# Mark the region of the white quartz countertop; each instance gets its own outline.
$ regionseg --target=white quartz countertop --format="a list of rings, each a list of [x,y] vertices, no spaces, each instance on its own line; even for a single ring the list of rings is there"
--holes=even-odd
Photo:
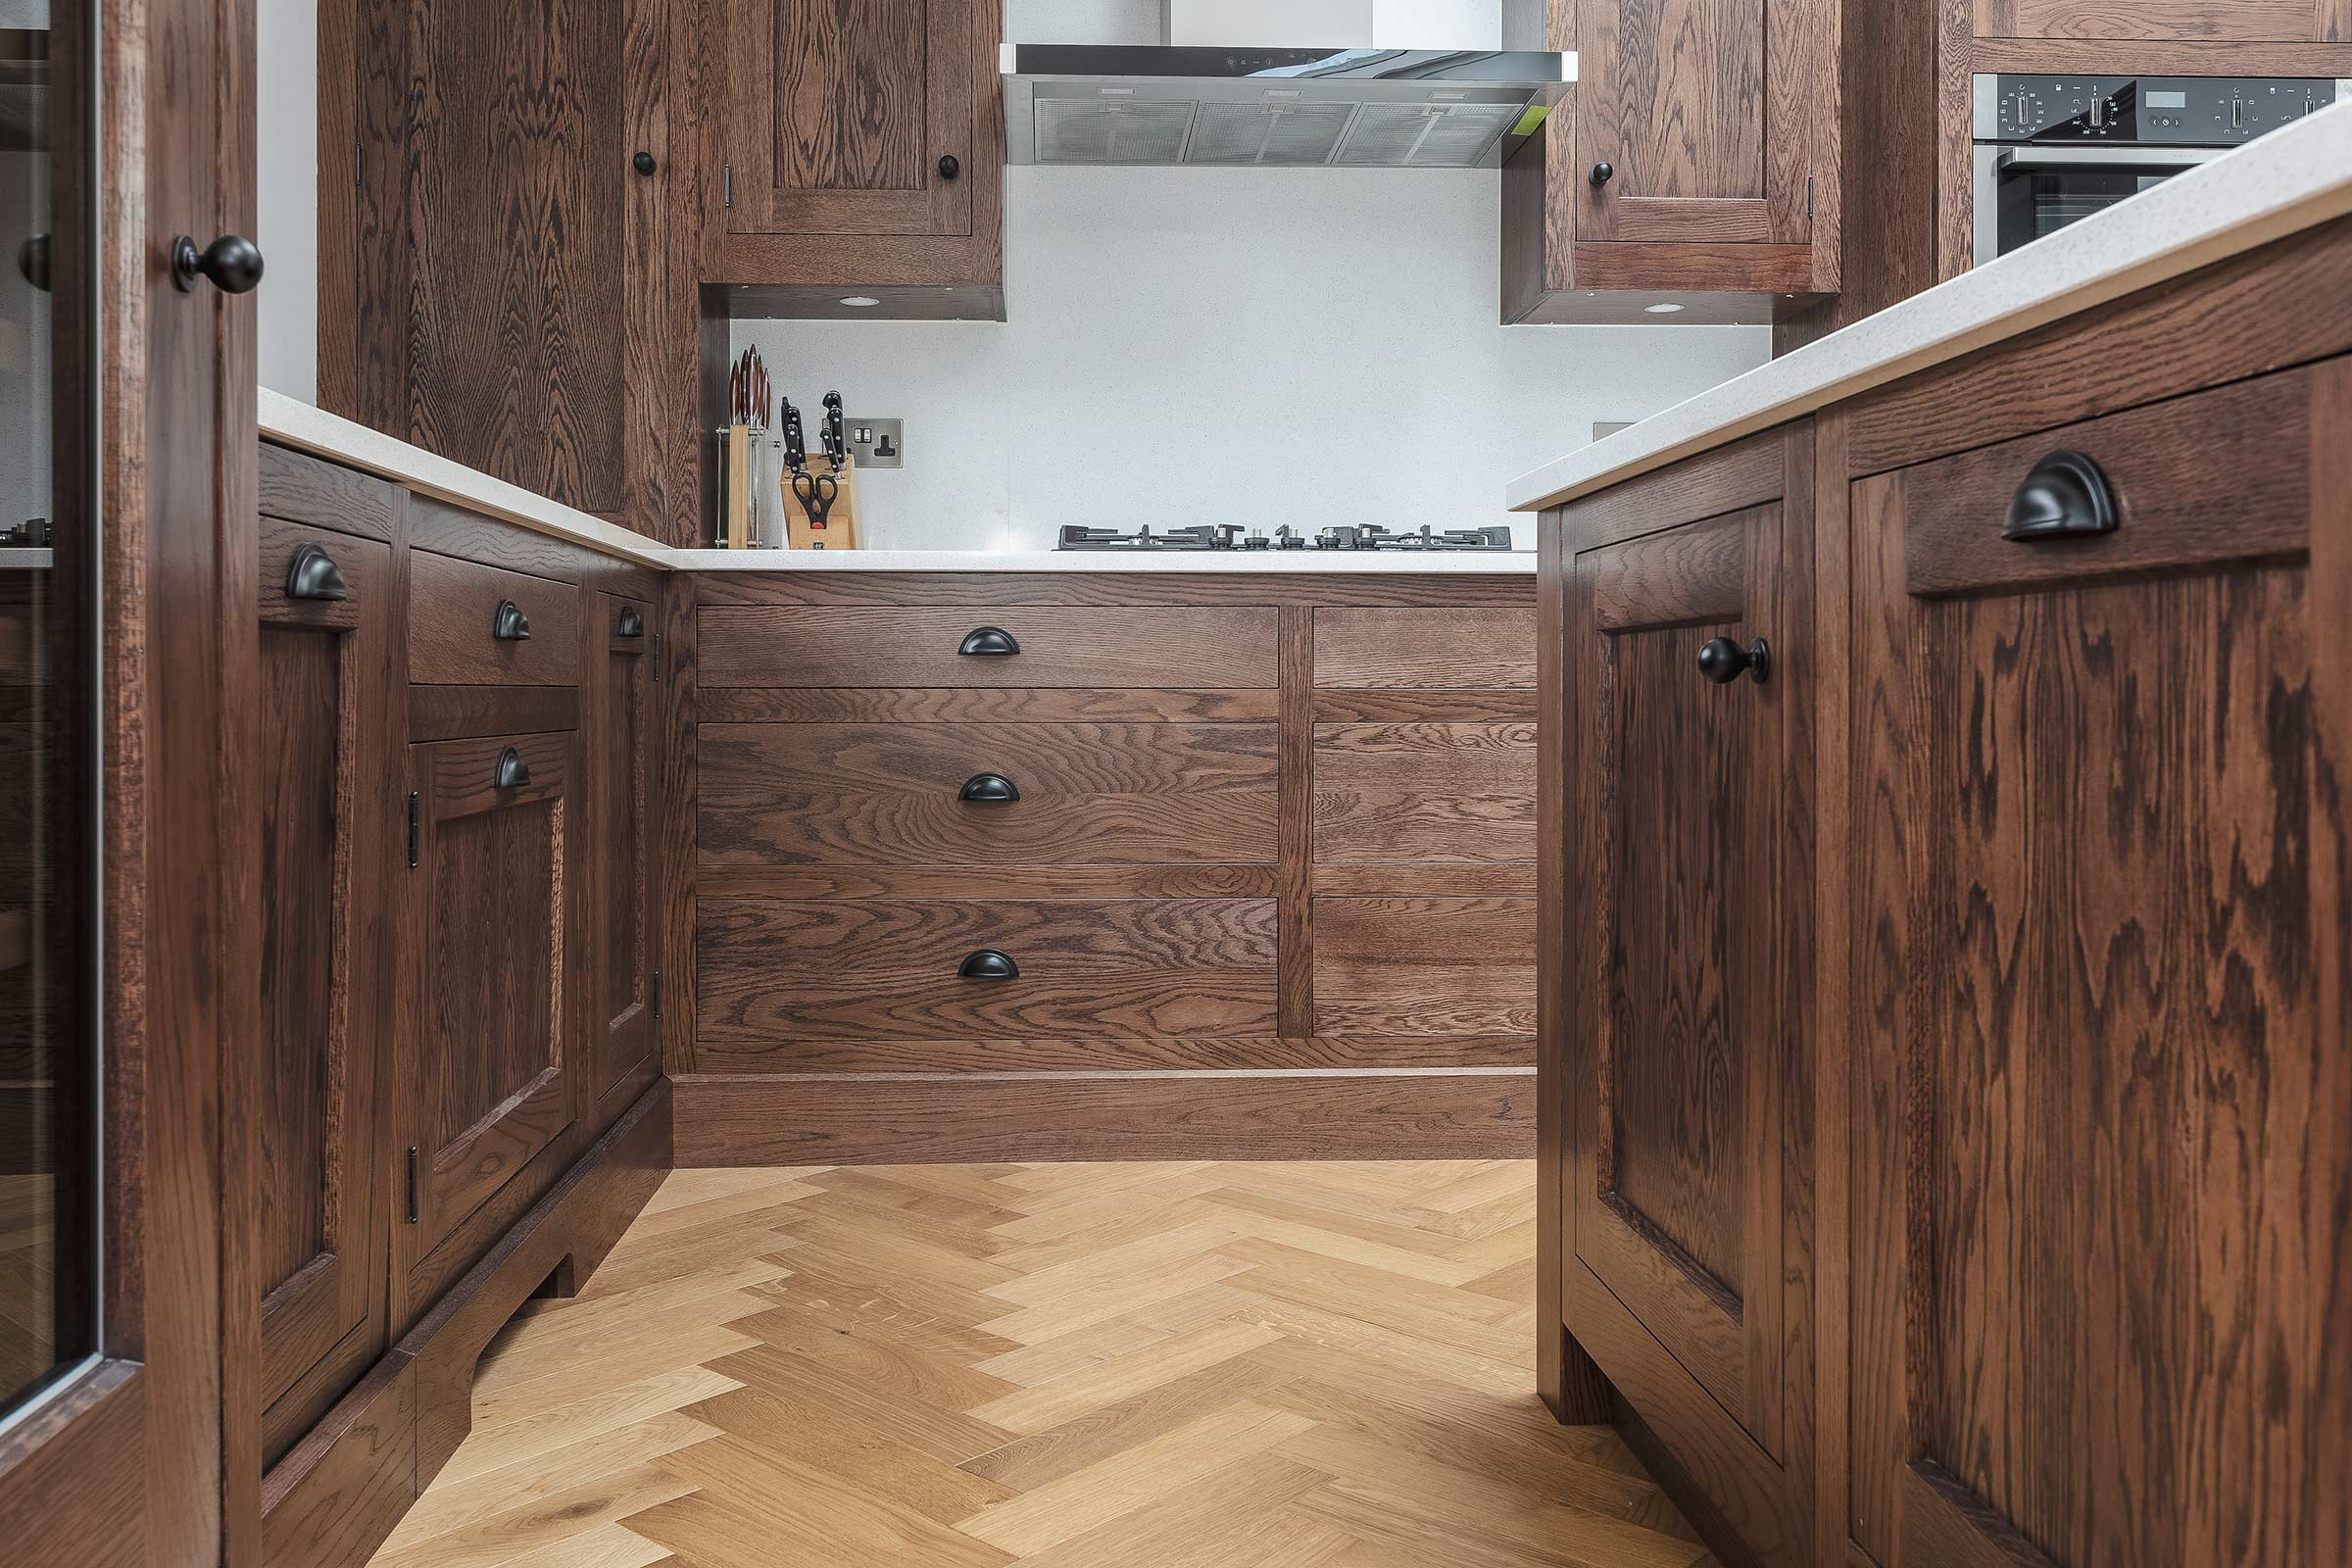
[[[681,569],[746,571],[1032,572],[1266,573],[1360,574],[1373,573],[1531,574],[1538,559],[1534,552],[1272,551],[1158,552],[1152,553],[1026,551],[998,552],[864,550],[840,552],[772,550],[695,550],[672,552],[673,564]]]
[[[1244,552],[1123,554],[1106,552],[999,551],[736,551],[673,548],[267,388],[259,391],[258,425],[263,437],[542,533],[662,569],[751,571],[1024,572],[1242,572],[1533,574],[1535,553]]]
[[[1525,474],[1507,487],[1507,505],[1514,511],[1541,511],[1826,407],[1943,362],[2247,251],[2352,212],[2352,104],[2341,103],[1987,265],[1976,269]],[[2084,373],[2084,367],[2064,367],[2052,373]]]

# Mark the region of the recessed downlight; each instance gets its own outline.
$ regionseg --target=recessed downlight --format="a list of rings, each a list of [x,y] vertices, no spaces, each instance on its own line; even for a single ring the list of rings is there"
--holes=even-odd
[[[1669,315],[1682,312],[1686,307],[1680,303],[1668,302],[1657,302],[1644,307],[1645,313],[1657,315]]]
[[[842,306],[859,309],[876,307],[880,302],[876,297],[862,295],[853,295],[841,298],[839,302]]]

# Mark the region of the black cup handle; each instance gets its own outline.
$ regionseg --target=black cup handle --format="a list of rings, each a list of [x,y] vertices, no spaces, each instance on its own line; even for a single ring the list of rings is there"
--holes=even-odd
[[[643,636],[645,630],[643,616],[634,607],[624,605],[618,613],[616,633],[619,637],[632,639]]]
[[[983,626],[970,631],[959,644],[958,654],[962,656],[1001,657],[1018,655],[1021,651],[1017,639],[1000,627]]]
[[[528,640],[531,634],[528,618],[514,601],[502,598],[494,612],[492,634],[495,639],[505,641]]]
[[[1017,978],[1020,973],[1017,964],[1009,955],[995,949],[981,949],[969,954],[959,965],[958,974],[960,978],[1002,980]]]
[[[965,802],[990,803],[1013,803],[1019,801],[1020,795],[1016,785],[1004,775],[992,772],[985,772],[968,778],[959,790],[958,800]]]
[[[298,546],[290,558],[284,593],[288,599],[315,601],[343,601],[349,597],[347,584],[336,564],[324,549],[313,542]]]
[[[2096,462],[2081,452],[2063,449],[2050,454],[2034,466],[2013,497],[2004,520],[2002,537],[2013,542],[2032,542],[2095,535],[2115,531],[2121,516],[2112,485]]]
[[[510,746],[502,750],[494,763],[493,788],[504,791],[522,787],[531,783],[531,772],[515,748]]]

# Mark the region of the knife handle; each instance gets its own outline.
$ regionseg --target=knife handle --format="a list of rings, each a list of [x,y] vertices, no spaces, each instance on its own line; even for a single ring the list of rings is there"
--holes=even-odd
[[[805,467],[807,459],[804,428],[800,412],[787,398],[783,404],[782,416],[785,441],[785,457],[789,468],[796,472]]]

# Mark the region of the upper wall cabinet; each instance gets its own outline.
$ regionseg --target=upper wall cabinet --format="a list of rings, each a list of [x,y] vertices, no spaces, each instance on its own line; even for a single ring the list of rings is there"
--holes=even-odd
[[[729,285],[722,295],[732,315],[1002,318],[1002,187],[1004,152],[996,52],[1002,28],[1000,0],[742,0],[708,40],[723,51],[705,73],[725,91],[704,130],[712,140],[715,221],[708,225],[705,283]],[[854,309],[841,305],[844,294],[872,296],[877,305]]]
[[[1578,54],[1578,86],[1506,167],[1503,183],[1503,318],[1506,323],[1642,319],[1652,307],[1672,306],[1678,320],[1767,322],[1778,295],[1834,292],[1838,287],[1837,94],[1838,10],[1817,0],[1754,0],[1742,5],[1691,8],[1676,0],[1550,0],[1548,46]]]
[[[728,9],[727,229],[734,233],[958,235],[972,232],[971,184],[964,176],[974,141],[971,0],[885,0],[864,4],[761,0]]]
[[[323,407],[522,487],[656,536],[665,536],[665,452],[675,456],[692,371],[661,374],[667,345],[691,340],[692,315],[672,318],[662,204],[669,184],[663,0],[571,0],[555,7],[518,0],[321,0],[321,169],[350,176],[321,178],[319,396]]]

